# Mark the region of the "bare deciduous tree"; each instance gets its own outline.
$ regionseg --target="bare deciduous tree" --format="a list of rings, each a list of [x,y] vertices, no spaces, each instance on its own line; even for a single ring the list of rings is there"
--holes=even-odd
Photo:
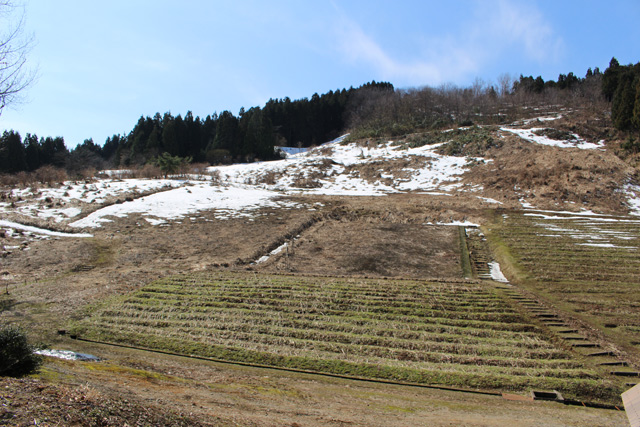
[[[35,79],[35,72],[27,67],[27,56],[33,44],[33,38],[25,35],[24,30],[25,19],[23,9],[18,19],[14,21],[13,17],[18,9],[22,9],[10,0],[1,0],[0,5],[0,20],[1,24],[0,37],[0,115],[5,107],[19,101],[23,92]]]
[[[497,80],[498,91],[498,95],[503,98],[510,94],[515,80],[512,76],[506,73],[502,73]]]

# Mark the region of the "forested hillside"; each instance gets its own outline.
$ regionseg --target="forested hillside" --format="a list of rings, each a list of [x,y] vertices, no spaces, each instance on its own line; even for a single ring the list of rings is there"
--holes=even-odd
[[[353,138],[370,138],[401,135],[427,129],[437,129],[455,125],[507,123],[525,110],[548,104],[563,106],[567,108],[581,107],[611,109],[612,122],[623,140],[622,148],[628,153],[640,152],[640,64],[621,66],[614,57],[603,74],[598,68],[588,70],[582,79],[571,73],[559,75],[557,81],[521,75],[517,80],[503,74],[494,85],[477,80],[470,87],[462,88],[452,85],[411,89],[395,89],[391,83],[373,81],[357,88],[342,89],[302,99],[270,99],[264,106],[241,109],[237,116],[228,110],[198,118],[188,111],[184,116],[167,113],[141,117],[129,133],[112,135],[101,146],[89,138],[70,151],[62,137],[44,137],[28,134],[24,137],[12,130],[6,130],[0,138],[0,173],[34,172],[43,167],[54,167],[72,176],[82,176],[88,170],[121,167],[131,168],[172,158],[176,161],[216,164],[269,160],[277,157],[276,146],[307,147],[323,143],[349,131]]]

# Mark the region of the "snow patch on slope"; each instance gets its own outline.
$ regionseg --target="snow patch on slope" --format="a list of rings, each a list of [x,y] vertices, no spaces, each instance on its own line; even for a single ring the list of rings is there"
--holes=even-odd
[[[82,233],[66,233],[54,231],[49,230],[37,227],[25,225],[13,222],[12,221],[0,220],[0,227],[4,227],[14,229],[25,231],[35,234],[56,237],[68,237],[87,238],[94,237],[90,234]]]
[[[538,135],[534,132],[544,130],[544,128],[518,129],[503,127],[499,129],[505,132],[509,132],[514,134],[525,140],[542,145],[564,148],[595,149],[602,149],[604,146],[604,140],[597,143],[589,143],[575,134],[571,135],[575,138],[571,140],[558,140],[549,138],[543,135]]]
[[[233,216],[246,217],[250,216],[252,211],[266,206],[291,208],[298,205],[292,202],[276,201],[272,200],[277,194],[269,191],[251,188],[233,187],[222,187],[212,186],[208,183],[199,183],[189,186],[154,194],[128,202],[112,205],[96,211],[84,218],[68,225],[72,227],[100,227],[103,223],[113,221],[108,217],[124,217],[130,214],[139,214],[151,218],[151,223],[160,224],[159,219],[170,220],[179,219],[202,210],[215,209],[215,216],[221,220]]]

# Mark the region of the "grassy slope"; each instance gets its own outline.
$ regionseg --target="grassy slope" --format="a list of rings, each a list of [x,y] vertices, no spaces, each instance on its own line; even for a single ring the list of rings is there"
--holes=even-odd
[[[570,355],[550,341],[546,331],[537,327],[526,316],[514,310],[510,302],[487,283],[482,286],[468,283],[429,283],[408,281],[251,276],[243,275],[188,276],[163,279],[127,296],[115,299],[94,309],[90,317],[76,325],[75,332],[85,338],[210,357],[217,359],[360,377],[415,383],[482,389],[526,391],[532,388],[557,389],[574,398],[615,401],[619,390],[614,383],[601,380],[597,370],[572,360]]]

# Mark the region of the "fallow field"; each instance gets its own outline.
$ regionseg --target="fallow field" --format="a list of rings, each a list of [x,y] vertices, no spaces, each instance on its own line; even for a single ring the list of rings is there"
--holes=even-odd
[[[492,227],[495,245],[513,265],[513,273],[520,277],[522,284],[551,303],[594,328],[595,334],[601,334],[627,352],[627,356],[637,361],[637,351],[640,347],[640,295],[637,291],[640,281],[640,260],[637,253],[640,248],[640,218],[629,216],[621,217],[598,215],[581,215],[559,212],[530,211],[504,213],[495,217]]]
[[[228,272],[181,275],[158,280],[132,293],[92,306],[84,319],[77,321],[73,331],[81,338],[206,357],[213,359],[356,377],[473,389],[528,392],[532,389],[559,390],[567,397],[595,401],[617,402],[621,383],[606,378],[600,367],[578,358],[545,327],[532,317],[505,293],[506,287],[493,282],[467,281],[430,282],[414,280],[278,276]]]

